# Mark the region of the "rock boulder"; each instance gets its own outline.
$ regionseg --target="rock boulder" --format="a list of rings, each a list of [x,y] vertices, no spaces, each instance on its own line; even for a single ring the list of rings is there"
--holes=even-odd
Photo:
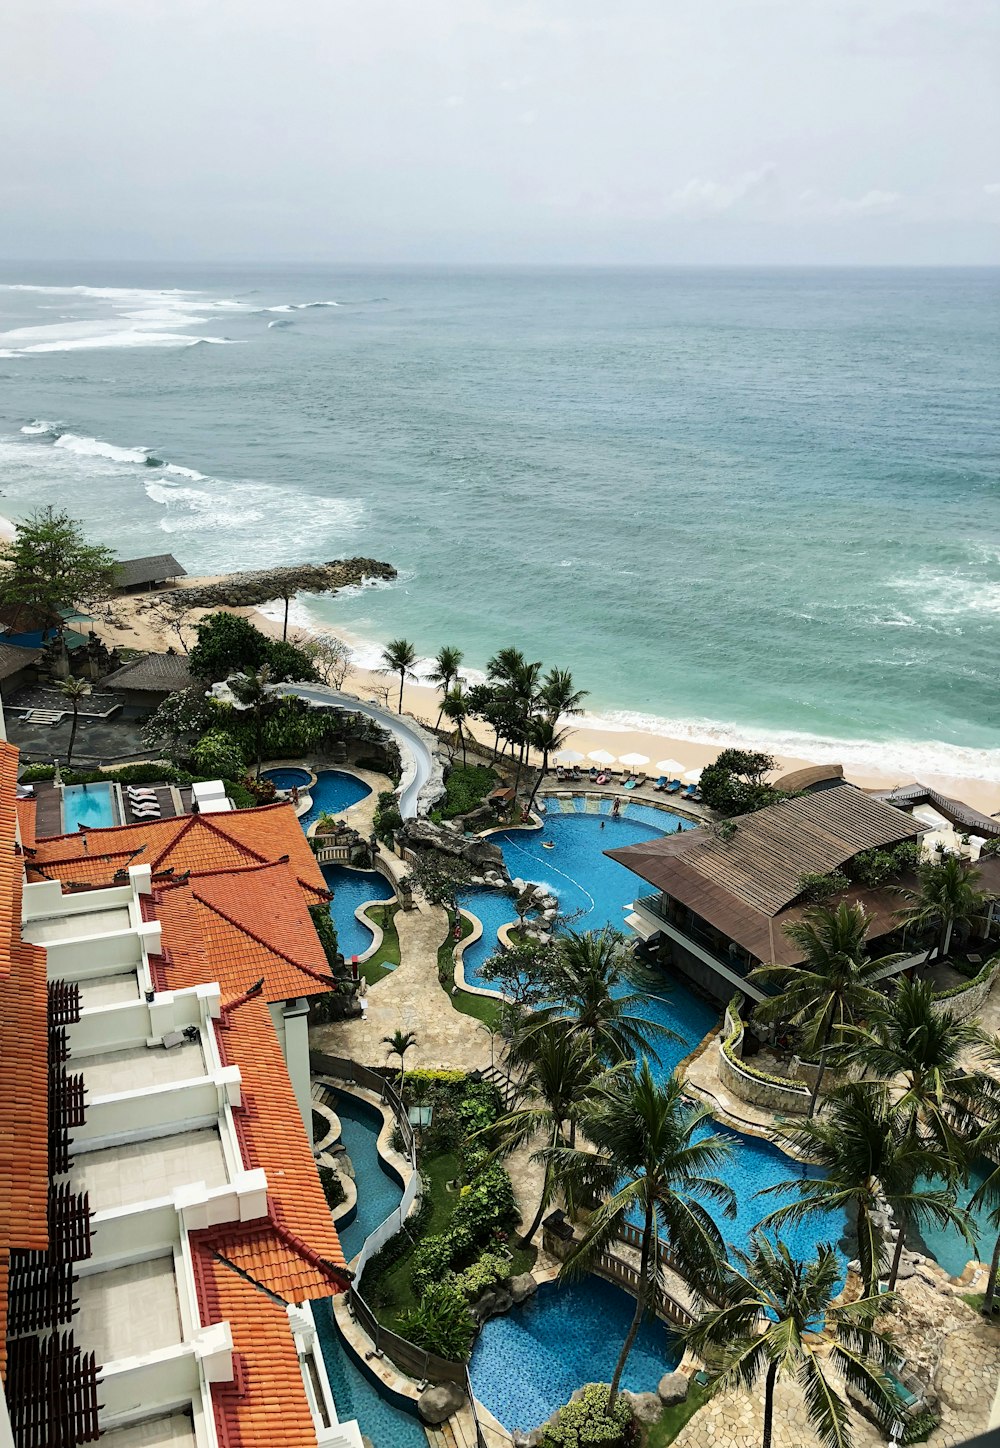
[[[537,1283],[531,1273],[525,1273],[512,1277],[510,1284],[510,1294],[515,1305],[519,1305],[525,1301],[537,1291]]]
[[[444,1383],[430,1386],[421,1393],[417,1401],[417,1410],[422,1422],[430,1426],[439,1426],[461,1408],[465,1402],[465,1394],[457,1384]]]
[[[659,1421],[663,1406],[657,1394],[649,1392],[643,1393],[634,1393],[625,1391],[621,1394],[631,1409],[636,1420],[641,1423],[648,1425]]]
[[[658,1384],[657,1396],[661,1404],[667,1406],[675,1404],[685,1400],[689,1390],[689,1380],[686,1375],[678,1371],[674,1371],[663,1376]]]

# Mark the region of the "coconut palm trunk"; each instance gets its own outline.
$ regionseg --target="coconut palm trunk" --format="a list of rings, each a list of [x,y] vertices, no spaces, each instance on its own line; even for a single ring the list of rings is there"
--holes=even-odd
[[[993,1314],[998,1277],[1000,1273],[1000,1234],[998,1234],[994,1247],[986,1289],[984,1294],[983,1313],[989,1317]]]
[[[72,758],[78,726],[79,714],[79,703],[77,697],[71,697],[72,715],[71,731],[68,745],[66,763],[69,768]]]
[[[610,1388],[607,1410],[609,1417],[616,1404],[622,1373],[637,1336],[646,1307],[649,1282],[649,1267],[654,1231],[653,1202],[649,1201],[646,1208],[643,1233],[639,1275],[636,1297],[636,1306],[632,1321],[616,1365]]]
[[[814,1117],[817,1109],[820,1091],[826,1068],[832,1025],[832,1018],[828,1018],[819,1054],[818,1068],[810,1101],[808,1115],[810,1119]]]
[[[762,1437],[762,1448],[771,1448],[773,1421],[774,1395],[778,1372],[778,1362],[772,1362],[768,1369],[765,1380],[763,1428]]]
[[[543,1180],[543,1185],[538,1207],[529,1228],[523,1233],[520,1239],[522,1247],[528,1247],[532,1241],[540,1225],[543,1216],[551,1199],[551,1193],[553,1170],[551,1157],[546,1162]],[[554,1149],[559,1144],[560,1123],[554,1123],[549,1146]]]

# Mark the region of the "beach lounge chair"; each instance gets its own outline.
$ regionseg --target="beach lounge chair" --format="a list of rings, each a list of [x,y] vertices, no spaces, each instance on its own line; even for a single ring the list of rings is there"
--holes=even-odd
[[[682,782],[677,778],[670,780],[666,787],[666,792],[672,794],[677,794],[682,788]]]
[[[641,771],[634,776],[635,787],[639,787],[645,784],[648,777],[646,773]]]
[[[636,787],[637,781],[636,777],[631,776],[624,781],[624,788],[628,790],[632,790]]]
[[[660,776],[654,784],[653,789],[658,792],[664,792],[667,788],[668,781],[665,776]]]
[[[158,803],[150,802],[145,804],[141,804],[134,802],[130,802],[130,808],[134,817],[139,820],[158,819],[162,817]]]
[[[130,799],[141,800],[154,800],[157,798],[156,791],[150,788],[137,788],[126,785],[126,791]]]
[[[682,798],[689,800],[694,798],[697,793],[697,787],[693,782],[687,786],[682,795]]]
[[[566,772],[562,765],[556,767],[556,778],[560,781],[566,779]]]
[[[582,779],[582,775],[579,766],[574,765],[572,771],[571,778],[575,781],[579,781]]]

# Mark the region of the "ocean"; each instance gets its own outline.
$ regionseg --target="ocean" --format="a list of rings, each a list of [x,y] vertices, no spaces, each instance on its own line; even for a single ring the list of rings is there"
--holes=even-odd
[[[594,716],[707,742],[740,738],[807,758],[843,748],[874,766],[1000,779],[1000,336],[1000,270],[414,269],[203,267],[3,263],[0,273],[0,511],[16,518],[43,504],[63,506],[123,555],[173,551],[191,574],[364,553],[396,564],[398,584],[305,603],[307,618],[348,629],[367,659],[390,637],[410,637],[423,655],[454,642],[478,670],[499,645],[572,669]]]

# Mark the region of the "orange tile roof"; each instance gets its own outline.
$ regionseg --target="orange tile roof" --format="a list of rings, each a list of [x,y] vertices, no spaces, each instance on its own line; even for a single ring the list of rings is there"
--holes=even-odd
[[[37,839],[29,869],[39,865],[48,876],[90,885],[111,885],[115,872],[131,863],[152,865],[153,873],[226,870],[287,859],[301,885],[319,899],[329,894],[319,867],[290,804],[277,804],[233,812],[191,815]]]
[[[163,956],[151,961],[156,989],[179,989],[218,980],[224,998],[240,994],[263,976],[266,1000],[273,1001],[323,993],[330,988],[330,968],[309,913],[307,899],[289,864],[278,862],[244,868],[191,874],[186,881],[158,881],[153,889],[152,910],[162,925]]]
[[[36,834],[36,816],[37,800],[33,798],[15,799],[15,807],[19,830],[22,849],[30,849],[34,846]]]
[[[15,854],[15,798],[19,751],[3,739],[0,743],[0,979],[9,975],[11,967],[10,953],[14,938],[20,939],[20,883],[22,875],[22,861]],[[15,889],[17,893],[17,905],[16,916],[13,910]]]
[[[344,1259],[267,1006],[260,997],[241,997],[224,1006],[216,1030],[222,1060],[240,1066],[243,1103],[233,1114],[246,1166],[263,1168],[268,1180],[268,1219],[243,1225],[231,1224],[192,1234],[193,1259],[202,1322],[230,1321],[237,1362],[236,1382],[212,1386],[216,1429],[223,1448],[257,1448],[261,1443],[280,1442],[288,1448],[314,1448],[316,1435],[288,1317],[282,1305],[331,1296],[345,1287],[336,1269],[344,1267]]]

